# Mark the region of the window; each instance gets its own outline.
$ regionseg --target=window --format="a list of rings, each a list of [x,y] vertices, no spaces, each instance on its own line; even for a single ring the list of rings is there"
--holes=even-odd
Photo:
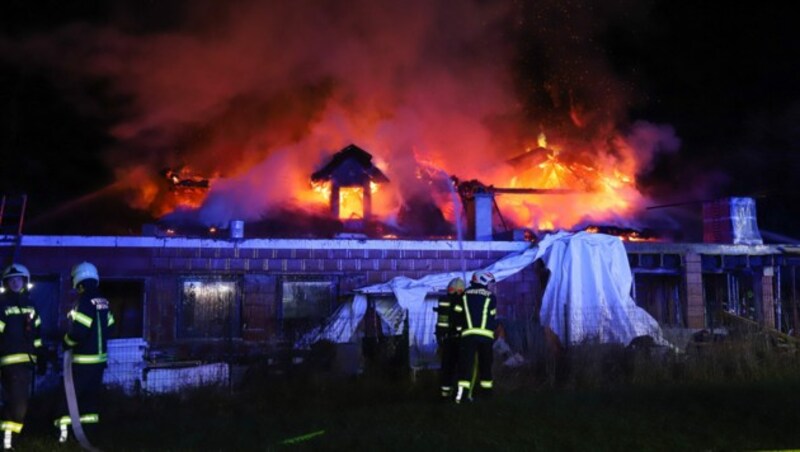
[[[287,276],[281,280],[281,296],[280,315],[284,336],[290,340],[294,340],[314,327],[320,325],[331,314],[336,293],[336,284],[334,279],[323,277],[311,277]]]
[[[241,336],[241,318],[237,282],[231,279],[203,277],[190,277],[182,279],[180,289],[181,301],[179,306],[177,334],[179,338],[216,338],[221,339]]]
[[[635,299],[638,306],[644,309],[661,324],[666,326],[685,327],[686,307],[681,301],[683,284],[681,275],[649,273],[635,273],[633,289],[635,294]]]
[[[104,280],[100,287],[102,295],[109,300],[109,306],[114,317],[115,321],[110,334],[110,338],[130,338],[143,337],[144,295],[144,282],[140,280]]]

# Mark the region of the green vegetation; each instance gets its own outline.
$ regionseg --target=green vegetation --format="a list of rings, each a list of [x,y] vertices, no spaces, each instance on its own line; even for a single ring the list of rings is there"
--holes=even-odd
[[[503,451],[619,450],[630,451],[770,450],[800,448],[800,358],[793,349],[784,349],[753,336],[744,341],[709,342],[679,355],[659,349],[633,349],[588,343],[538,362],[542,364],[511,370],[498,369],[494,398],[458,405],[437,401],[436,373],[388,377],[369,375],[342,379],[314,371],[280,378],[254,370],[244,386],[233,391],[208,388],[178,395],[130,398],[110,391],[105,399],[104,429],[92,439],[104,451],[229,451],[367,450],[372,451],[462,450]],[[42,415],[46,401],[37,399],[18,450],[54,450],[56,436]],[[76,442],[58,450],[80,450]]]

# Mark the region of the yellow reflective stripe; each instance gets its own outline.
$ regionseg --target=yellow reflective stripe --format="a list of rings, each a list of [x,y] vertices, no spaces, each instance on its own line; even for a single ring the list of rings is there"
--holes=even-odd
[[[70,311],[70,317],[75,321],[89,328],[91,327],[93,320],[92,318],[81,313],[77,311],[73,310],[74,311]]]
[[[478,328],[468,329],[463,331],[461,335],[463,336],[476,335],[484,336],[490,338],[494,339],[494,332],[490,330],[486,329]]]
[[[468,330],[472,328],[472,321],[471,316],[469,311],[469,307],[467,301],[467,296],[465,293],[462,297],[464,309],[465,313],[466,313],[467,327]]]
[[[107,326],[109,326],[109,327],[115,324],[115,320],[113,315],[110,311],[108,314],[108,319]]]
[[[24,363],[35,362],[35,358],[30,355],[26,353],[20,353],[18,354],[12,354],[0,357],[0,366],[8,365],[13,364]]]
[[[0,430],[4,431],[8,431],[16,433],[20,433],[23,427],[23,424],[11,421],[4,421],[0,426]]]
[[[61,417],[56,419],[54,423],[55,426],[69,425],[71,424],[71,420],[69,416],[63,416]]]
[[[450,306],[450,302],[448,301],[439,301],[439,306],[444,307],[448,307]]]
[[[486,297],[483,309],[482,314],[481,328],[485,329],[487,325],[488,319],[488,313],[490,302],[491,301],[490,297]]]
[[[4,332],[5,326],[6,326],[5,322],[1,321],[0,322],[0,333]]]
[[[465,309],[460,305],[457,305],[452,309],[457,312],[461,312]]]
[[[449,323],[447,322],[437,322],[437,326],[442,327],[448,327],[449,325]]]
[[[40,339],[35,339],[34,342],[34,347],[38,347],[37,348],[42,346],[42,340]]]
[[[5,315],[9,315],[35,314],[35,309],[31,307],[22,307],[22,308],[15,306],[9,306],[4,309]]]
[[[39,317],[37,317],[35,323],[34,321],[35,326],[39,327],[41,324],[41,318]]]
[[[93,413],[85,414],[80,416],[81,423],[99,423],[99,414]],[[54,425],[57,426],[67,425],[71,425],[71,418],[68,416],[63,416],[58,418],[54,421]]]
[[[103,363],[107,361],[107,354],[103,353],[102,354],[92,355],[73,355],[72,363],[83,364],[90,364]]]
[[[481,388],[488,389],[492,389],[493,385],[493,383],[491,380],[487,381],[483,380],[485,381],[480,381],[480,384]]]
[[[467,389],[469,389],[471,385],[471,382],[468,380],[459,380],[458,383],[458,387],[463,387]]]
[[[80,416],[80,419],[81,423],[98,423],[99,421],[99,416],[100,415],[92,413],[94,414],[85,414]]]
[[[481,324],[480,328],[475,328],[482,330],[486,329],[486,325],[489,321],[489,303],[493,300],[489,297],[486,297],[486,299],[483,303],[483,311],[481,314]],[[464,294],[463,298],[464,302],[464,309],[467,313],[467,331],[473,330],[472,323],[472,317],[469,312],[469,306],[467,303],[467,294]],[[492,309],[492,314],[494,314],[496,310]]]
[[[69,346],[73,346],[77,345],[77,341],[72,340],[69,336],[68,334],[64,336],[64,340]]]
[[[99,311],[95,311],[98,325],[97,332],[97,349],[98,353],[103,353],[102,342],[102,328],[100,328],[100,313]]]

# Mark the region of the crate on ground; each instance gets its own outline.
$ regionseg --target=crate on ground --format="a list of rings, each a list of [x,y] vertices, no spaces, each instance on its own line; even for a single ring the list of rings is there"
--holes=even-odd
[[[145,358],[147,354],[148,343],[142,338],[126,338],[124,339],[113,339],[108,341],[108,366],[105,371],[103,381],[105,385],[118,387],[127,393],[131,393],[136,391],[141,387],[142,381],[142,373],[145,366]]]

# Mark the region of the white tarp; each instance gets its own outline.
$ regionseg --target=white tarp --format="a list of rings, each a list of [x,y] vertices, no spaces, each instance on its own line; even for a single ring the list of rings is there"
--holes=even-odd
[[[448,283],[456,277],[461,277],[468,281],[473,272],[481,269],[476,269],[465,272],[452,272],[427,275],[417,280],[402,276],[394,278],[388,282],[365,287],[358,289],[352,303],[345,303],[333,315],[324,328],[312,332],[299,341],[298,346],[306,347],[318,340],[324,339],[339,343],[355,341],[354,335],[366,309],[366,298],[368,294],[393,294],[401,308],[407,310],[409,322],[409,342],[412,364],[432,361],[436,351],[435,329],[436,315],[431,302],[426,303],[426,296],[431,293],[446,291]],[[518,272],[532,263],[537,248],[530,248],[524,251],[511,254],[484,268],[494,274],[497,281],[501,281]],[[384,313],[379,310],[378,315],[383,317]],[[386,324],[393,324],[387,320]]]
[[[637,306],[631,295],[633,279],[626,251],[620,239],[612,236],[582,232],[575,234],[562,233],[547,236],[540,244],[536,259],[541,258],[551,273],[543,297],[540,315],[542,323],[552,329],[564,344],[573,344],[590,340],[606,343],[618,343],[627,344],[637,336],[647,335],[653,337],[658,344],[667,345],[657,321],[643,309]]]
[[[484,269],[494,274],[498,282],[511,276],[541,258],[552,273],[543,297],[541,320],[556,332],[562,341],[577,342],[590,338],[606,342],[620,342],[626,344],[638,335],[651,335],[659,344],[664,342],[657,321],[636,305],[630,294],[632,275],[624,246],[619,238],[601,234],[580,233],[574,234],[562,232],[546,236],[538,246],[508,255]],[[405,277],[397,277],[387,282],[358,289],[352,303],[345,304],[336,311],[325,328],[312,332],[297,345],[309,345],[317,340],[325,339],[340,343],[354,341],[354,335],[366,308],[366,295],[371,294],[393,294],[402,308],[408,311],[410,344],[412,365],[416,362],[428,362],[436,349],[434,333],[435,313],[425,301],[427,295],[436,292],[444,292],[450,280],[459,276],[468,280],[478,268],[465,273],[453,272],[427,275],[417,280]]]

